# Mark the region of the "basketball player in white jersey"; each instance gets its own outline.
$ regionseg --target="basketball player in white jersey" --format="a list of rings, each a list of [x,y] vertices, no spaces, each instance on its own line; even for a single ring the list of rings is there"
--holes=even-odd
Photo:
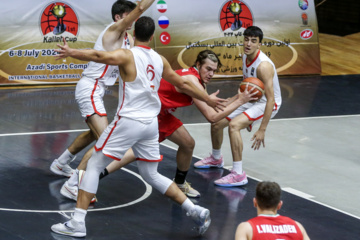
[[[87,162],[91,155],[92,149],[87,152],[75,171],[76,175],[71,173],[75,172],[68,164],[74,159],[75,155],[95,140],[97,140],[108,124],[107,116],[103,101],[103,97],[107,86],[113,86],[119,75],[119,67],[91,61],[86,69],[82,72],[82,77],[78,82],[76,87],[75,96],[77,102],[82,116],[85,118],[90,130],[80,134],[69,147],[61,156],[54,160],[49,169],[56,174],[65,176],[71,178],[65,182],[61,189],[61,194],[76,201],[79,170],[85,170]],[[147,9],[148,9],[155,0],[143,0],[137,5],[131,1],[119,0],[112,5],[112,17],[114,21],[105,28],[99,36],[93,48],[102,51],[112,51],[120,48],[129,49],[133,46],[133,38],[126,33],[131,27],[132,23]]]
[[[53,231],[61,234],[79,237],[86,236],[85,218],[90,201],[96,192],[98,187],[100,172],[114,159],[120,161],[128,149],[132,148],[137,160],[137,165],[142,178],[156,189],[179,204],[194,221],[198,225],[200,234],[204,233],[210,225],[210,211],[192,203],[173,181],[163,176],[157,172],[158,164],[161,160],[158,138],[159,138],[157,117],[160,111],[161,103],[157,92],[160,86],[160,81],[162,77],[189,95],[205,102],[216,110],[221,109],[223,100],[216,97],[216,94],[209,95],[190,81],[181,77],[173,71],[167,60],[158,54],[149,47],[150,42],[153,38],[155,27],[154,21],[149,17],[141,17],[136,21],[134,33],[135,39],[135,47],[129,50],[121,49],[111,52],[91,50],[79,50],[69,48],[64,38],[64,46],[58,45],[62,50],[55,50],[59,53],[58,59],[70,56],[80,60],[94,61],[119,66],[120,74],[119,103],[116,115],[113,121],[105,130],[95,145],[95,149],[88,163],[87,168],[79,188],[77,203],[72,219],[63,224],[59,223],[50,227]]]
[[[233,160],[233,168],[229,174],[215,181],[215,185],[226,187],[240,186],[244,185],[248,182],[245,171],[243,171],[242,162],[243,142],[241,137],[240,130],[247,128],[250,132],[254,124],[260,123],[259,129],[254,134],[251,140],[253,141],[252,148],[257,151],[262,144],[265,148],[265,132],[269,122],[277,113],[281,105],[282,101],[279,82],[275,66],[271,60],[260,50],[263,34],[262,30],[258,27],[254,26],[250,26],[244,32],[244,36],[243,73],[244,79],[250,77],[255,77],[263,81],[265,88],[265,93],[263,97],[255,103],[249,102],[241,106],[226,118],[216,123],[211,125],[211,134],[213,151],[210,156],[199,161],[194,164],[194,168],[207,168],[214,167],[219,168],[223,167],[224,163],[221,153],[221,146],[223,138],[223,129],[229,125],[229,134]]]

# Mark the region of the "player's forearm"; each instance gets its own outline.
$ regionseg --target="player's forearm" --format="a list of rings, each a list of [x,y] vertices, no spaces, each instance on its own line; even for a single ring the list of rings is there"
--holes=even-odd
[[[237,94],[232,97],[227,99],[227,102],[224,104],[227,106],[234,102],[234,101],[238,100],[238,94]]]
[[[198,99],[202,101],[207,102],[211,99],[210,98],[206,91],[202,90],[201,90],[195,86],[192,82],[188,81],[184,82],[179,89],[181,89],[182,92],[194,98]]]
[[[273,100],[269,100],[268,98],[266,105],[262,121],[261,122],[259,129],[260,130],[266,131],[266,129],[271,118],[271,116],[275,103],[275,101]]]
[[[140,11],[144,12],[145,11],[152,5],[152,2],[153,4],[155,0],[143,0],[138,4],[139,6]]]
[[[94,50],[93,49],[85,50],[72,49],[69,53],[69,56],[76,59],[86,61],[91,61],[108,64],[108,62],[109,60],[105,58],[104,53],[106,52]]]
[[[207,116],[205,116],[210,123],[214,123],[219,121],[228,116],[229,115],[240,106],[245,103],[242,99],[231,97],[233,98],[230,98],[231,103],[226,106],[222,111],[217,112],[210,108],[208,112],[210,114]]]

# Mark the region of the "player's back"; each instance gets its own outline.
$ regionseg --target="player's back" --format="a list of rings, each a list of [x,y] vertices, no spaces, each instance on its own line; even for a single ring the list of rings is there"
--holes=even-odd
[[[136,70],[136,77],[134,81],[130,82],[123,82],[120,76],[119,97],[118,116],[126,117],[144,122],[148,122],[157,116],[160,110],[161,104],[158,94],[158,90],[160,86],[160,82],[163,70],[163,62],[161,56],[149,47],[141,46],[136,46],[130,50],[133,54]]]
[[[278,215],[272,216],[264,215],[260,215],[248,221],[252,227],[253,231],[253,235],[252,240],[265,240],[263,239],[272,240],[282,239],[285,240],[302,240],[303,236],[301,231],[295,221],[290,218],[283,216]]]

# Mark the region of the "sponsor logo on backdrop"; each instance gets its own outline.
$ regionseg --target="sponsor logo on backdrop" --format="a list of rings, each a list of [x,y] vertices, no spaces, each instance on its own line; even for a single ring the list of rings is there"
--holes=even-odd
[[[306,26],[307,24],[308,26],[308,15],[306,13],[302,13],[301,17],[302,19],[302,24]]]
[[[161,0],[157,2],[157,10],[161,13],[163,13],[167,11],[167,5],[165,1]]]
[[[253,16],[249,8],[243,1],[237,0],[231,0],[233,1],[229,1],[225,2],[221,9],[219,19],[220,26],[222,30],[223,31],[224,31],[230,28],[232,31],[236,31],[240,29],[241,28],[246,28],[253,25]]]
[[[158,20],[159,27],[160,26],[162,29],[166,29],[169,25],[169,19],[165,16],[160,16]]]
[[[300,33],[300,37],[305,40],[307,40],[311,38],[314,34],[312,30],[310,29],[306,29],[304,30]]]
[[[159,39],[160,37],[160,42],[165,45],[169,44],[171,40],[170,34],[167,32],[163,32],[161,33]]]
[[[46,43],[61,42],[63,36],[68,42],[73,42],[77,41],[77,37],[79,30],[79,21],[77,16],[75,12],[72,7],[68,4],[64,2],[56,1],[58,2],[53,2],[47,5],[41,13],[40,20],[40,26],[41,32],[44,37],[43,42]]]
[[[302,10],[306,10],[307,9],[309,4],[308,5],[308,0],[299,0],[298,2],[299,6]]]

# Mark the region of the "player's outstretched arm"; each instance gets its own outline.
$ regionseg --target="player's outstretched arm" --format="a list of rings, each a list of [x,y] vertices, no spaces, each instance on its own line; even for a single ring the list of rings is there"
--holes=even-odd
[[[153,4],[154,0],[142,0],[141,2],[137,4],[136,8],[127,15],[127,16],[113,24],[105,33],[103,38],[103,42],[104,46],[111,46],[117,41],[118,41],[122,34],[126,31],[129,26],[130,28],[134,21],[140,17],[143,12],[144,12]]]
[[[193,99],[196,106],[199,110],[210,123],[214,123],[219,121],[227,116],[235,110],[240,106],[248,102],[249,101],[258,100],[256,99],[258,98],[253,96],[256,95],[257,91],[253,86],[250,90],[248,84],[243,92],[240,92],[240,88],[238,91],[238,94],[231,98],[232,102],[225,107],[222,111],[217,112],[215,111],[203,102],[196,99]]]
[[[275,102],[273,86],[273,82],[274,70],[272,66],[269,62],[262,62],[259,66],[257,70],[257,77],[264,82],[265,90],[265,95],[267,100],[264,113],[263,118],[260,125],[258,130],[256,131],[251,139],[253,143],[251,147],[255,150],[261,149],[260,148],[262,144],[264,148],[265,146],[265,132],[269,122],[271,118],[271,116]]]
[[[88,49],[82,50],[70,48],[67,43],[64,37],[63,39],[64,45],[57,44],[57,46],[61,49],[55,49],[55,52],[59,53],[55,56],[55,60],[62,59],[67,57],[71,57],[79,60],[88,61],[92,61],[106,64],[111,65],[121,65],[125,62],[127,61],[127,57],[126,50],[122,49],[110,52],[103,51],[99,51],[92,49]]]
[[[223,103],[226,100],[217,97],[218,91],[214,94],[208,95],[206,91],[200,89],[191,81],[185,78],[179,76],[171,67],[167,60],[162,56],[161,55],[163,62],[164,66],[163,73],[162,77],[167,81],[174,85],[184,93],[194,98],[196,98],[204,102],[211,107],[216,111],[222,110],[225,107]]]

